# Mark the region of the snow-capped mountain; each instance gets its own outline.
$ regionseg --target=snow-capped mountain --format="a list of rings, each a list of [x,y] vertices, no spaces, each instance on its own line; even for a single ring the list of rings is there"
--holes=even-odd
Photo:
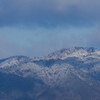
[[[65,59],[69,57],[77,57],[90,56],[98,56],[96,55],[100,56],[100,51],[92,47],[91,48],[79,47],[72,47],[74,48],[69,48],[60,50],[50,54],[42,58],[47,59]]]
[[[69,48],[60,50],[50,54],[41,58],[32,58],[24,56],[20,56],[10,57],[5,59],[1,59],[0,62],[0,74],[1,76],[0,81],[2,81],[0,84],[1,88],[0,89],[1,94],[0,97],[1,100],[100,100],[100,54],[100,50],[98,50],[94,48],[74,47],[73,48]],[[12,89],[10,86],[10,90],[6,90],[6,86],[8,89],[9,85],[9,84],[13,84],[14,86]],[[22,91],[26,88],[27,88],[30,87],[26,92]],[[5,83],[10,83],[6,85]],[[21,84],[25,84],[25,87],[23,85]],[[15,94],[12,94],[12,90],[13,92]],[[23,89],[19,87],[21,86]],[[35,86],[31,85],[34,84]],[[6,94],[10,93],[9,94],[9,95]],[[15,81],[14,83],[12,82]],[[10,98],[8,99],[5,98]]]

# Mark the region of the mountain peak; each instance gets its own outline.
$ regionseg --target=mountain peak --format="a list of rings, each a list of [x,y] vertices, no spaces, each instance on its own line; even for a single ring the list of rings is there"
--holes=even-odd
[[[49,100],[96,100],[100,100],[100,50],[98,50],[94,48],[76,47],[72,47],[74,48],[68,48],[60,50],[50,54],[43,59],[39,58],[32,58],[25,56],[15,56],[0,60],[0,100]],[[15,99],[11,98],[14,97]]]
[[[47,59],[58,59],[56,58],[61,59],[63,59],[69,57],[75,56],[76,57],[83,56],[96,52],[97,49],[96,49],[92,47],[89,48],[85,47],[74,47],[70,48],[66,48],[52,53],[44,57]]]

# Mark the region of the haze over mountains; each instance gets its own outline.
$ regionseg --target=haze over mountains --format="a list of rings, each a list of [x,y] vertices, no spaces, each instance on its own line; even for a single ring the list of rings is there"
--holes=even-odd
[[[24,56],[16,56],[3,59],[0,60],[0,100],[100,100],[100,51],[94,48],[76,47],[72,47],[74,48],[69,48],[60,50],[43,57],[39,58],[32,58]]]

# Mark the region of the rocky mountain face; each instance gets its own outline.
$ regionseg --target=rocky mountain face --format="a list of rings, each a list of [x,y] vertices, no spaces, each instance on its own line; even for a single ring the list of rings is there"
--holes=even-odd
[[[100,100],[100,50],[98,50],[94,48],[74,47],[73,48],[69,48],[58,51],[55,52],[41,58],[31,58],[24,56],[20,56],[10,57],[5,59],[1,59],[0,62],[0,100]]]

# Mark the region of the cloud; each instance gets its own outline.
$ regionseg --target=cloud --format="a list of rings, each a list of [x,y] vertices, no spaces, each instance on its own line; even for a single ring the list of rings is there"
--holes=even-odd
[[[79,26],[84,25],[89,25],[94,24],[100,22],[100,11],[99,13],[100,5],[99,7],[100,1],[98,0],[93,1],[89,0],[8,0],[0,0],[0,25],[3,26],[12,26],[17,25],[17,26],[21,25],[28,26],[40,26],[49,27],[53,26],[54,27],[60,25],[79,25]]]
[[[0,30],[3,30],[0,33],[4,32],[6,34],[1,34],[0,37],[0,58],[5,58],[11,56],[21,55],[33,57],[38,57],[47,55],[47,54],[55,51],[58,50],[69,47],[78,46],[89,47],[93,47],[100,48],[100,32],[99,28],[94,28],[93,30],[84,28],[79,28],[69,27],[71,28],[66,30],[66,26],[65,28],[58,27],[57,29],[49,29],[39,28],[35,30],[35,29],[28,31],[27,29],[25,30],[15,29],[17,30],[10,28],[8,31],[8,28],[0,28]]]
[[[75,46],[90,46],[99,47],[100,41],[100,33],[99,29],[97,29],[93,31],[93,28],[99,26],[100,22],[100,10],[99,12],[100,6],[100,0],[72,0],[0,0],[0,35],[1,33],[0,37],[0,58],[11,56],[20,55],[33,56],[31,57],[38,56],[42,56],[59,49]]]
[[[85,46],[85,42],[84,38],[85,38],[84,34],[82,33],[87,33],[85,28],[78,29],[71,27],[71,28],[66,30],[66,27],[60,27],[50,30],[52,29],[43,28],[39,28],[30,30],[24,29],[17,29],[10,27],[12,28],[0,28],[0,33],[2,33],[2,35],[0,35],[0,57],[2,58],[10,56],[20,55],[24,55],[33,57],[38,56],[43,56],[54,51],[65,48],[75,46]],[[83,34],[83,35],[79,35],[82,34]],[[84,32],[82,31],[84,30]]]
[[[91,33],[86,35],[88,36],[86,37],[87,39],[87,45],[93,47],[99,48],[100,50],[100,29],[96,29]]]
[[[49,41],[41,39],[42,40],[32,40],[30,39],[26,41],[29,41],[30,46],[21,45],[17,43],[13,42],[15,41],[12,42],[12,41],[8,39],[9,38],[5,36],[7,35],[0,35],[0,59],[3,58],[10,57],[11,56],[22,55],[26,56],[35,57],[43,56],[55,50],[56,49],[55,44],[52,43],[56,41],[53,39],[52,38],[53,41],[52,42],[50,41],[51,39]]]
[[[7,38],[3,35],[0,35],[0,58],[7,56],[9,56],[10,55],[12,50],[9,50],[12,48],[9,48],[14,46],[10,43],[9,42]],[[8,52],[9,52],[9,53],[8,54]]]
[[[5,58],[11,56],[20,55],[24,53],[24,47],[20,47],[22,46],[15,44],[17,43],[14,43],[8,39],[5,35],[0,35],[0,58]]]

